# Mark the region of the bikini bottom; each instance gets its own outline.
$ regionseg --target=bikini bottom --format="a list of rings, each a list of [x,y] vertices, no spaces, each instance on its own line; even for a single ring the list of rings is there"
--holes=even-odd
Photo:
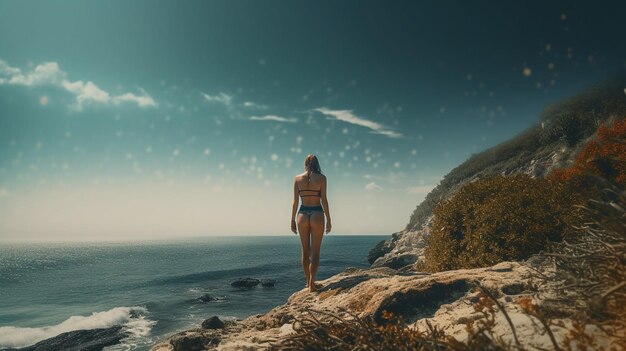
[[[324,212],[322,206],[307,206],[301,205],[299,211],[297,212],[306,214],[309,216],[315,212]]]

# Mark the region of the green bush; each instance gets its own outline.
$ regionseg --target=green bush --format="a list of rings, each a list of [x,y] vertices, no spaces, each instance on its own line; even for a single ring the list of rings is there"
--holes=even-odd
[[[563,185],[543,179],[535,179],[525,175],[504,176],[500,175],[475,181],[464,186],[450,198],[439,203],[435,209],[431,233],[427,240],[428,245],[425,250],[425,270],[436,271],[489,266],[501,261],[512,260],[517,261],[525,259],[545,248],[548,241],[559,241],[565,237],[574,235],[575,229],[570,226],[580,220],[580,210],[571,205],[582,203],[581,196],[569,190]]]

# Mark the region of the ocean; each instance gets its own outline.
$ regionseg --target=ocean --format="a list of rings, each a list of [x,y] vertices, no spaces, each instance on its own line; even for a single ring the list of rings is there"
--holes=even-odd
[[[34,243],[0,243],[0,349],[27,346],[69,331],[122,326],[129,334],[117,345],[105,347],[105,350],[149,350],[150,346],[175,332],[196,327],[206,318],[215,315],[227,320],[263,313],[286,301],[291,294],[305,287],[305,280],[300,261],[301,250],[299,238],[294,234],[278,236],[261,236],[209,237],[186,239],[134,242]],[[366,257],[371,248],[380,240],[387,239],[388,235],[330,235],[323,238],[318,280],[325,279],[350,267],[369,267]],[[270,288],[258,286],[247,290],[233,289],[229,284],[238,278],[275,279],[275,286]],[[197,299],[206,293],[219,299],[206,303]]]

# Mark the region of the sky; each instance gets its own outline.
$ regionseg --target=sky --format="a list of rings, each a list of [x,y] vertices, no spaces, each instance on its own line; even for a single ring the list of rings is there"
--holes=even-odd
[[[389,234],[404,229],[413,210],[449,171],[472,155],[508,139],[537,122],[542,108],[626,69],[626,39],[623,26],[626,3],[615,1],[299,1],[0,1],[0,241],[93,240],[135,240],[215,235],[292,235],[290,228],[294,175],[304,172],[304,158],[315,153],[328,180],[328,198],[334,234]]]

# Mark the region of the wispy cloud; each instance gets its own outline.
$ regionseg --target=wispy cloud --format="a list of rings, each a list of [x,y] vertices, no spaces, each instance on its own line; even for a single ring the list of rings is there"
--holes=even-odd
[[[155,102],[149,94],[144,90],[140,89],[143,94],[142,96],[138,96],[131,93],[127,93],[117,96],[113,98],[113,102],[116,104],[127,102],[131,102],[135,103],[140,107],[149,107],[156,106]]]
[[[232,101],[232,96],[222,92],[219,93],[215,95],[212,95],[204,93],[201,93],[205,100],[212,103],[221,103],[228,106],[231,105]]]
[[[287,122],[292,123],[297,122],[297,118],[289,118],[273,115],[266,115],[264,116],[252,116],[248,119],[253,120],[266,121]]]
[[[315,111],[319,112],[327,116],[329,116],[341,121],[365,127],[370,129],[371,133],[380,134],[393,138],[399,138],[403,136],[403,135],[377,122],[372,121],[355,115],[351,110],[331,110],[322,106],[321,108],[316,108]]]
[[[255,103],[250,101],[246,101],[243,105],[244,107],[252,109],[257,109],[264,110],[268,108],[268,106]]]
[[[21,69],[12,67],[2,60],[0,60],[0,84],[22,85],[30,87],[39,86],[57,86],[76,96],[76,101],[71,107],[77,110],[81,110],[87,103],[96,103],[105,104],[112,103],[117,105],[123,102],[131,102],[136,104],[140,107],[157,107],[157,102],[141,88],[143,95],[139,96],[132,93],[127,93],[120,95],[111,97],[109,93],[99,87],[91,81],[84,82],[83,80],[71,81],[67,79],[67,73],[61,69],[57,62],[45,62],[36,66],[31,72],[23,73]]]
[[[379,185],[373,182],[371,182],[365,185],[365,189],[374,191],[375,190],[382,190],[383,188]]]

